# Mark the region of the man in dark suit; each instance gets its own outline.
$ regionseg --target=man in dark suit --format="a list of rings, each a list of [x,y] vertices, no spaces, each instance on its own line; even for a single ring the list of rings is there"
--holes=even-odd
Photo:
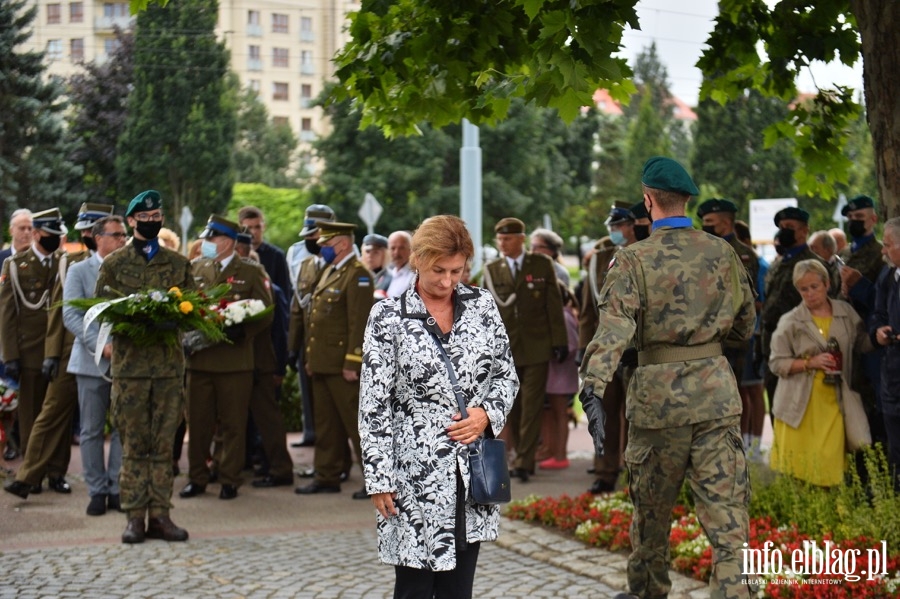
[[[261,210],[252,206],[245,206],[238,212],[238,225],[251,235],[251,246],[259,257],[259,262],[263,267],[268,275],[271,282],[279,287],[286,295],[290,302],[292,291],[292,287],[287,263],[284,252],[279,248],[263,240],[266,224],[264,216]]]
[[[211,475],[206,463],[214,433],[217,429],[222,438],[222,450],[218,470],[221,486],[219,498],[228,500],[236,497],[245,460],[246,424],[253,387],[254,355],[253,346],[255,335],[268,331],[273,317],[270,312],[265,317],[227,326],[225,330],[230,343],[222,342],[191,354],[188,359],[187,394],[189,437],[188,453],[190,482],[180,491],[180,498],[190,498],[203,493]],[[242,260],[235,251],[239,225],[218,215],[211,215],[201,237],[203,241],[202,258],[191,264],[196,287],[203,289],[226,283],[232,286],[226,300],[258,299],[268,307],[272,302],[270,281],[264,269],[257,263]]]
[[[534,471],[536,450],[541,426],[541,417],[547,381],[549,360],[553,358],[560,362],[568,358],[568,340],[562,306],[562,299],[552,261],[547,256],[524,251],[525,227],[523,222],[514,218],[503,218],[495,227],[497,244],[502,256],[484,266],[484,284],[494,297],[507,330],[517,372],[521,385],[507,421],[509,439],[516,452],[514,474],[525,483]]]

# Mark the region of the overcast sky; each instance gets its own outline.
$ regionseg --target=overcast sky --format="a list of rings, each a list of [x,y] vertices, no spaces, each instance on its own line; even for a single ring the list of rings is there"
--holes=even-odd
[[[626,30],[623,38],[624,48],[622,55],[632,64],[637,55],[656,41],[658,55],[666,66],[672,93],[692,106],[696,106],[702,75],[695,65],[704,48],[704,43],[714,25],[713,20],[717,14],[718,0],[682,0],[676,3],[669,0],[640,0],[637,5],[641,31]],[[858,90],[862,89],[862,68],[860,59],[852,70],[839,64],[827,66],[821,64],[813,65],[811,74],[804,72],[798,80],[798,88],[803,92],[814,92],[816,88],[812,80],[821,87],[829,87],[835,84],[846,85]],[[776,0],[766,0],[771,5]]]

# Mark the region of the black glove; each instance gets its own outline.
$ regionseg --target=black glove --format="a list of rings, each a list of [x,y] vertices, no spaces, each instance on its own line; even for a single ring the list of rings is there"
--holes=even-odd
[[[577,350],[575,357],[575,362],[580,366],[582,363],[584,359],[585,353],[585,348],[584,348]]]
[[[5,363],[5,375],[12,380],[18,382],[20,375],[20,360],[11,360],[6,362]]]
[[[45,380],[50,381],[56,378],[59,372],[60,358],[48,357],[43,360],[41,372]]]
[[[579,396],[583,409],[588,420],[588,430],[593,440],[595,449],[596,456],[600,457],[604,454],[605,428],[606,416],[601,402],[601,398],[595,395],[593,386],[585,386],[582,390]]]
[[[638,366],[638,351],[634,348],[627,348],[623,353],[620,362],[621,365],[627,367],[634,368]]]
[[[246,335],[245,330],[243,324],[235,324],[224,328],[224,332],[228,340],[232,342],[238,342],[244,339]]]
[[[555,360],[559,363],[561,363],[565,361],[569,354],[568,346],[557,346],[552,349],[552,353]]]
[[[287,366],[291,369],[297,372],[299,367],[299,352],[295,351],[289,351],[287,358]]]

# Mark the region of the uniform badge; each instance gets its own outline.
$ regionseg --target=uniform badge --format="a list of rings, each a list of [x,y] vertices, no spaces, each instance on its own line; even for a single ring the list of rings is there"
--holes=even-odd
[[[358,282],[358,286],[361,287],[366,287],[370,286],[370,282],[369,277],[359,277]]]

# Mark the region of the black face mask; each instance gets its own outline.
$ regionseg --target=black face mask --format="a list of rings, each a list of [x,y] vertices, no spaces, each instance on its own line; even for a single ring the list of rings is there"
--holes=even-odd
[[[316,239],[306,238],[304,241],[305,247],[310,254],[314,255],[318,255],[321,250],[321,246],[319,246]]]
[[[61,240],[60,236],[56,235],[48,235],[50,236],[40,237],[38,242],[41,247],[49,253],[52,253],[57,250],[60,246]]]
[[[155,239],[162,227],[162,222],[158,221],[138,221],[135,229],[144,239],[149,240]]]
[[[775,249],[776,253],[780,256],[782,256],[786,253],[789,248],[785,248],[784,246],[779,245],[775,245]]]
[[[796,243],[796,234],[794,230],[784,228],[786,229],[779,229],[776,235],[776,238],[779,242],[780,247],[785,251],[793,247]]]
[[[851,220],[849,223],[849,233],[853,238],[857,238],[865,236],[866,232],[865,222],[858,220]]]
[[[96,251],[97,247],[96,240],[91,236],[82,236],[82,242],[88,249],[92,251]]]
[[[702,230],[707,233],[714,236],[720,236],[716,233],[715,229],[715,226],[711,225],[702,225]]]
[[[650,225],[642,225],[634,224],[634,233],[637,241],[643,240],[649,237],[650,233]]]

